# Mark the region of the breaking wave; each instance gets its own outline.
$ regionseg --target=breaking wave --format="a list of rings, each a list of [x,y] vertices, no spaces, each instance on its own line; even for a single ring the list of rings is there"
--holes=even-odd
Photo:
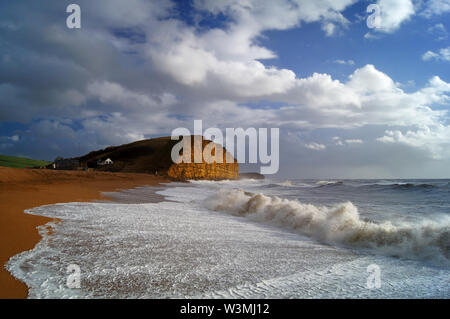
[[[296,185],[295,186],[291,180],[285,180],[285,181],[278,183],[276,183],[276,185],[284,187],[295,187]]]
[[[341,181],[318,181],[317,183],[316,181],[316,185],[320,186],[319,187],[335,185],[341,185],[344,183]]]
[[[297,187],[303,188],[308,187],[314,187],[314,185],[301,182],[298,181],[286,180],[285,181],[267,184],[266,187],[270,188],[275,187],[286,187],[284,188],[290,187],[288,188]]]
[[[376,182],[378,183],[374,183],[364,184],[359,187],[366,187],[386,189],[401,190],[412,190],[433,189],[448,188],[449,184],[444,184],[441,182],[437,182],[433,184],[427,183],[422,183],[402,182]]]
[[[272,224],[294,230],[302,234],[330,244],[339,244],[351,247],[368,249],[380,254],[405,258],[425,260],[442,264],[450,265],[450,223],[439,223],[428,221],[421,224],[411,224],[399,226],[394,225],[389,222],[377,223],[361,219],[357,207],[350,202],[343,203],[328,207],[302,203],[298,201],[285,199],[275,196],[251,193],[235,189],[221,189],[215,194],[206,199],[204,203],[206,207],[213,210],[226,212],[239,216],[243,216],[258,221]]]

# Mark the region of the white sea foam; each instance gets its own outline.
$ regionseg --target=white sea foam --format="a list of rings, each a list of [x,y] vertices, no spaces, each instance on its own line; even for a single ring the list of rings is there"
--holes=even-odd
[[[54,230],[52,235],[47,227],[39,227],[44,239],[33,249],[12,257],[7,265],[8,270],[17,278],[25,282],[29,287],[30,298],[181,298],[223,290],[245,283],[252,284],[278,276],[286,276],[302,269],[322,269],[333,264],[355,259],[352,254],[326,247],[307,240],[299,240],[299,236],[278,229],[247,222],[232,216],[214,213],[193,204],[187,204],[187,197],[178,197],[182,203],[170,202],[151,204],[72,203],[39,207],[28,211],[33,214],[61,218],[64,222],[47,224]],[[67,268],[71,264],[78,264],[81,270],[81,289],[70,289],[66,286]],[[171,194],[193,193],[180,188]],[[291,254],[294,249],[298,254]]]
[[[320,181],[316,182],[316,184],[322,186],[329,185],[342,184],[342,181],[330,181],[324,180],[326,181]]]
[[[53,205],[30,209],[28,213],[63,219],[61,223],[50,223],[39,228],[44,239],[33,249],[12,257],[7,264],[7,269],[30,288],[30,298],[175,298],[205,297],[220,298],[285,298],[412,297],[448,297],[448,268],[432,267],[413,260],[409,261],[374,255],[361,255],[343,248],[323,244],[288,229],[273,226],[221,212],[211,211],[204,207],[204,200],[218,191],[208,183],[173,183],[177,186],[157,192],[174,202],[134,204],[100,203],[72,203]],[[374,263],[382,268],[382,288],[371,290],[366,288],[367,266]],[[81,289],[70,289],[66,286],[67,268],[72,263],[81,267]],[[232,192],[232,184],[221,185]]]
[[[277,185],[285,187],[295,187],[295,186],[291,180],[285,180],[285,181],[278,183],[277,184]]]
[[[236,189],[223,189],[205,200],[205,205],[210,209],[229,212],[234,215],[245,216],[254,220],[271,223],[295,230],[304,235],[310,236],[323,242],[348,245],[352,247],[376,249],[378,253],[413,258],[448,264],[450,260],[450,223],[444,224],[431,221],[410,225],[394,225],[389,222],[375,223],[361,219],[357,208],[350,201],[329,207],[306,204],[293,200],[282,199],[276,196],[267,196],[259,193],[255,194]]]
[[[220,180],[216,181],[208,180],[189,180],[190,183],[194,185],[198,185],[200,186],[204,185],[218,187],[230,186],[234,187],[238,187],[259,186],[268,184],[270,180],[266,179],[243,179],[239,180]]]
[[[364,256],[354,260],[340,263],[336,263],[328,267],[320,269],[306,269],[287,276],[282,276],[262,281],[254,284],[246,283],[224,290],[210,292],[206,294],[194,296],[198,298],[242,298],[243,295],[247,298],[290,298],[297,296],[304,298],[448,298],[449,294],[448,286],[449,282],[449,274],[447,270],[431,268],[423,268],[419,271],[413,269],[418,266],[412,262],[400,262],[394,259],[382,258],[374,256]],[[367,289],[367,265],[375,265],[381,265],[381,285],[379,289]]]

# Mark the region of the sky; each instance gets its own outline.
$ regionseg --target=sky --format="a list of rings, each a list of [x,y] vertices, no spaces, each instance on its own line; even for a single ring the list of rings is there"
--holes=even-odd
[[[289,178],[450,178],[450,30],[450,0],[381,0],[375,1],[337,0],[194,0],[190,1],[138,0],[4,1],[0,3],[0,154],[52,160],[57,156],[69,157],[82,155],[90,151],[152,137],[170,135],[173,129],[180,127],[192,129],[195,118],[203,120],[203,127],[234,128],[280,128],[280,169],[277,176]],[[81,28],[68,29],[66,8],[72,2],[81,7]],[[375,3],[377,10],[366,10]]]

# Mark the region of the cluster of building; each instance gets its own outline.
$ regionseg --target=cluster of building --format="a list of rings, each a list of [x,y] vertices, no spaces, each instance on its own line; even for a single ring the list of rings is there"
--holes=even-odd
[[[84,170],[89,168],[102,167],[100,166],[111,165],[115,163],[109,158],[108,158],[104,160],[99,158],[93,166],[92,163],[83,162],[77,159],[71,159],[57,158],[53,163],[49,164],[46,168],[63,170]]]

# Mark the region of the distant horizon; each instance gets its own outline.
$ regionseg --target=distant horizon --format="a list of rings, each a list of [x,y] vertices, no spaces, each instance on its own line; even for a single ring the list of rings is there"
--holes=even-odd
[[[450,180],[450,177],[445,178],[441,177],[437,178],[429,177],[397,177],[375,178],[371,178],[361,177],[357,178],[339,177],[307,177],[309,178],[303,177],[292,177],[290,178],[278,176],[277,174],[273,175],[264,175],[266,179],[271,177],[288,180]],[[24,156],[19,156],[4,154],[0,154],[0,156],[8,156],[21,158],[33,160],[37,160],[46,161],[51,163],[54,160],[47,160],[32,158]],[[259,173],[254,170],[246,170],[238,173]],[[83,155],[78,155],[81,156]]]
[[[375,178],[361,177],[290,177],[286,177],[280,176],[277,174],[272,175],[264,175],[266,179],[270,177],[287,180],[450,180],[450,177],[384,177],[386,178],[380,177]],[[33,158],[25,156],[18,156],[6,154],[0,154],[0,156],[8,156],[34,160],[46,161],[50,163],[55,159],[48,160],[36,158]],[[244,169],[246,170],[238,173],[257,173],[259,174],[257,170],[250,170]],[[85,154],[83,154],[73,157],[79,157]]]

